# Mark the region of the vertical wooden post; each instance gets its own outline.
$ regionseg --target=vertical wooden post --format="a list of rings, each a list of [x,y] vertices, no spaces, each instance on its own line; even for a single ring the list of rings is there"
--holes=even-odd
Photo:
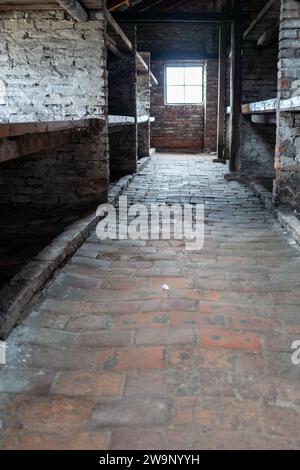
[[[231,49],[230,82],[230,124],[229,147],[229,167],[231,172],[237,171],[239,154],[240,132],[241,97],[241,64],[242,42],[242,37],[241,24],[234,20],[231,25]]]
[[[219,24],[219,59],[218,82],[218,111],[217,134],[217,156],[218,160],[225,162],[224,155],[224,131],[225,109],[226,78],[226,30],[224,24]]]

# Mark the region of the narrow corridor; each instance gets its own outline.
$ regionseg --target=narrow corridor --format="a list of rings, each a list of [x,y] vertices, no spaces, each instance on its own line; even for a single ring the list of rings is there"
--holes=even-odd
[[[202,251],[187,251],[182,241],[99,241],[95,234],[91,235],[54,279],[23,323],[16,328],[7,342],[7,365],[0,368],[0,399],[1,447],[19,449],[59,448],[90,449],[290,449],[300,447],[300,366],[292,363],[292,343],[300,338],[300,253],[275,220],[244,185],[224,180],[225,166],[211,163],[211,156],[157,154],[142,171],[136,174],[124,193],[130,202],[205,203],[205,243]]]

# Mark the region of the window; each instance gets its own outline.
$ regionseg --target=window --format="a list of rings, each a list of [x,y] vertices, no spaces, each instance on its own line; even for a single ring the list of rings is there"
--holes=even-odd
[[[203,103],[203,66],[199,65],[173,65],[171,66],[166,66],[165,71],[165,103],[169,105],[176,104],[182,105],[199,104]]]

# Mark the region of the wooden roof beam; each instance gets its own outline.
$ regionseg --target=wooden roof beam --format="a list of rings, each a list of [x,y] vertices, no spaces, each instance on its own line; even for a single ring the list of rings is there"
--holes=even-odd
[[[75,19],[80,22],[84,22],[88,21],[88,14],[81,4],[78,0],[57,0],[58,3]]]
[[[166,12],[159,13],[157,12],[133,13],[129,12],[119,13],[114,14],[114,19],[120,23],[131,23],[135,24],[142,23],[196,23],[219,23],[245,20],[247,17],[243,14],[239,12],[222,12],[224,13],[216,12],[188,13],[172,13]]]
[[[126,49],[130,52],[134,51],[133,50],[133,47],[131,42],[127,37],[126,35],[120,27],[108,10],[106,13],[106,15],[108,24],[121,39]]]
[[[279,29],[279,22],[276,22],[276,24],[274,24],[264,32],[258,40],[257,42],[257,46],[262,47],[269,46],[267,45],[271,44],[276,41],[276,38],[278,41]]]
[[[278,0],[269,0],[258,14],[254,19],[249,26],[245,31],[243,35],[243,39],[246,39],[247,37],[253,30],[261,21],[266,15],[269,11],[273,5],[278,3]]]

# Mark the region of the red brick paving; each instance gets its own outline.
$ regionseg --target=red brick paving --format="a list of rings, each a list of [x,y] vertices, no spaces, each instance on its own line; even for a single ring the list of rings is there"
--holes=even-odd
[[[300,367],[291,363],[291,343],[300,337],[300,256],[272,216],[265,212],[249,190],[236,182],[224,182],[225,167],[211,164],[208,157],[178,156],[156,156],[154,163],[135,176],[125,193],[132,202],[205,202],[206,232],[204,249],[199,252],[187,252],[182,241],[133,241],[99,242],[93,233],[45,291],[41,300],[8,340],[7,365],[0,368],[0,446],[5,449],[295,449],[300,447]]]

